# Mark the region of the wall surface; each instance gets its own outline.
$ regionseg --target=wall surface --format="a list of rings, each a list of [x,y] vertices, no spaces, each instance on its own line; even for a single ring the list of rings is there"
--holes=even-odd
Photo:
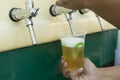
[[[15,23],[10,20],[8,15],[10,10],[11,9],[15,7],[25,9],[25,0],[10,0],[6,1],[4,0],[0,0],[0,14],[1,12],[0,21],[0,52],[6,51],[10,50],[24,47],[28,46],[32,46],[31,38],[27,26],[26,28],[26,24],[25,20],[20,21],[20,22]],[[54,1],[56,0],[32,0],[34,1],[34,5],[36,8],[40,8],[40,9],[37,16],[34,19],[33,17],[33,21],[34,25],[33,25],[35,33],[37,40],[37,44],[39,44],[54,41],[59,39],[59,35],[57,35],[61,32],[68,31],[70,32],[70,29],[68,24],[66,20],[64,15],[62,14],[56,17],[52,17],[49,12],[49,7],[56,2]],[[101,29],[97,19],[94,13],[92,12],[91,11],[83,15],[79,14],[79,13],[77,10],[73,15],[73,22],[76,28],[76,30],[85,30],[86,32],[91,33],[97,32],[101,31]],[[116,28],[110,24],[102,19],[102,21],[104,25],[104,29],[106,30]],[[78,28],[79,26],[79,29]]]

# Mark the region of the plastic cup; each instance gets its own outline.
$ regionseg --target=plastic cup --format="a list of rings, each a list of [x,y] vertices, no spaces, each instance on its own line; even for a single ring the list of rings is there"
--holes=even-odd
[[[60,37],[61,42],[63,57],[65,62],[67,62],[67,71],[71,71],[76,70],[80,68],[83,68],[84,62],[84,52],[85,40],[86,32],[81,32],[78,34],[70,35],[65,33],[61,34],[61,39]]]

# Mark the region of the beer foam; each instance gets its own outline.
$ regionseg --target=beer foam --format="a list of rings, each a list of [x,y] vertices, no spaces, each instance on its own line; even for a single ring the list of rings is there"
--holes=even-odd
[[[75,47],[75,45],[81,42],[84,44],[84,39],[80,38],[72,37],[63,37],[65,38],[61,38],[61,42],[63,46],[71,47]]]

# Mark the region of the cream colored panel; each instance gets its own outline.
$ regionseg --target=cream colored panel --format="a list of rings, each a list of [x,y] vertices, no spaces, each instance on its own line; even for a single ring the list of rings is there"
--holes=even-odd
[[[7,0],[9,1],[4,0],[0,0],[0,14],[1,12],[0,21],[0,52],[9,50],[13,49],[20,48],[28,46],[32,46],[32,44],[29,32],[24,20],[21,21],[16,23],[11,21],[9,18],[8,13],[9,15],[9,10],[14,7],[25,9],[25,0]],[[62,32],[68,31],[70,32],[69,26],[66,20],[64,15],[63,14],[56,17],[52,17],[49,13],[49,7],[56,2],[54,1],[56,0],[33,0],[35,8],[40,8],[40,9],[37,16],[34,18],[33,19],[33,24],[34,22],[33,28],[34,26],[35,33],[37,40],[37,44],[39,44],[54,41],[59,39],[59,33]],[[101,31],[101,29],[97,19],[93,12],[86,13],[85,15],[81,15],[77,12],[76,11],[73,15],[73,20],[76,30],[85,30],[88,33],[92,33],[96,32]],[[110,24],[102,19],[104,25],[104,29],[106,30],[116,28]],[[79,26],[79,29],[78,28]]]

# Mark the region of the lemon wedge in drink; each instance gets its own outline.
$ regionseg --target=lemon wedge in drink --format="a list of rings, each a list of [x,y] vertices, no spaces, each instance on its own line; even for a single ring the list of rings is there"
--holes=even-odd
[[[81,46],[81,48],[85,45],[84,44],[83,42],[80,42],[76,44],[74,48],[74,49],[76,53],[80,53],[84,50],[82,49],[80,49]]]

